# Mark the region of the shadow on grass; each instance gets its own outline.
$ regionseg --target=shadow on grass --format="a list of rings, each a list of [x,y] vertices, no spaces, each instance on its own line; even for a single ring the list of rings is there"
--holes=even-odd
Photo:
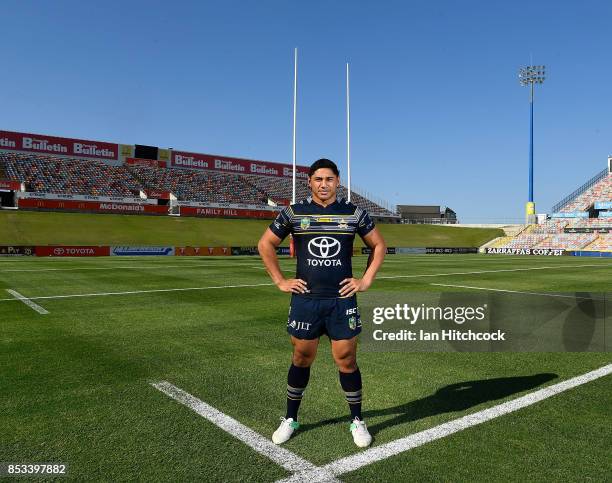
[[[370,418],[385,416],[394,416],[388,420],[367,426],[372,436],[389,427],[445,413],[461,412],[480,404],[505,398],[517,393],[533,389],[558,377],[558,374],[542,373],[529,376],[518,376],[462,382],[445,386],[429,396],[385,409],[364,411],[363,416],[366,421]],[[300,425],[300,428],[305,431],[319,427],[348,421],[348,417],[328,419],[316,423]]]

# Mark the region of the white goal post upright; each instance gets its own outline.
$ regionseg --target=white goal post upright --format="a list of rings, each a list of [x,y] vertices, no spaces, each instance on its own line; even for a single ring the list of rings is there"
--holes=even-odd
[[[296,46],[294,49],[294,73],[293,96],[293,130],[292,153],[292,197],[291,204],[296,204],[296,130],[297,108],[297,70],[298,50]],[[295,250],[293,237],[290,234],[290,256],[292,259],[295,255]]]
[[[296,203],[296,128],[297,106],[297,59],[298,53],[297,46],[294,50],[294,63],[293,106],[293,129],[292,164],[292,199],[291,203],[294,204]]]
[[[347,177],[348,201],[351,202],[351,178],[350,155],[350,99],[349,76],[349,64],[347,61],[346,66],[346,105],[347,127]]]

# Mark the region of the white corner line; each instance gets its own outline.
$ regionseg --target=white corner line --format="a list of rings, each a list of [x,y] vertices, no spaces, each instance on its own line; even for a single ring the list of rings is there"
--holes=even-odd
[[[15,290],[9,289],[5,290],[14,297],[28,306],[40,314],[44,315],[50,313],[46,309],[35,303]]]
[[[31,297],[30,300],[61,299],[87,297],[116,296],[140,294],[174,292],[195,291],[231,288],[259,287],[262,286],[272,286],[275,284],[271,283],[246,284],[197,287],[176,288],[168,289],[159,289],[141,290],[118,292],[87,293],[83,294],[54,295],[48,296],[41,296]],[[12,301],[15,299],[0,299],[0,302],[8,301]]]
[[[274,444],[266,438],[197,398],[166,381],[151,383],[152,386],[190,409],[251,447],[260,454],[265,456],[293,474],[276,483],[292,483],[338,482],[337,476],[350,472],[453,434],[529,406],[566,391],[608,375],[612,373],[612,363],[600,368],[549,386],[517,398],[414,434],[366,450],[331,462],[321,467],[315,465],[287,450]]]
[[[434,427],[382,445],[374,447],[359,453],[339,459],[320,468],[336,476],[356,470],[360,468],[453,434],[466,429],[529,406],[563,392],[605,376],[612,373],[612,363],[598,369],[544,388],[506,402]],[[279,481],[286,482],[305,482],[312,481],[307,471]]]
[[[430,283],[430,285],[446,287],[459,288],[464,288],[468,289],[489,291],[520,294],[528,295],[543,296],[575,299],[594,300],[590,297],[583,297],[571,295],[554,294],[550,293],[544,293],[532,292],[490,288],[464,285],[447,284],[435,283]]]
[[[154,387],[171,398],[187,407],[252,448],[258,453],[268,458],[289,472],[300,474],[306,472],[311,475],[310,481],[338,481],[328,473],[324,475],[321,469],[290,451],[275,444],[269,439],[263,436],[201,400],[166,381],[149,383]],[[311,476],[317,476],[319,480]]]

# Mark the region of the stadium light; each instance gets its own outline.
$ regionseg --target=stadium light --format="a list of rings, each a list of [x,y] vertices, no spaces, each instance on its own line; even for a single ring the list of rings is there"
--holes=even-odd
[[[529,99],[530,105],[530,133],[529,156],[529,172],[528,181],[529,185],[528,190],[529,198],[526,207],[526,220],[528,224],[535,222],[535,205],[533,197],[533,115],[534,93],[534,86],[537,84],[543,84],[545,77],[545,65],[534,65],[519,68],[519,81],[522,86],[526,86],[530,88],[530,95]]]

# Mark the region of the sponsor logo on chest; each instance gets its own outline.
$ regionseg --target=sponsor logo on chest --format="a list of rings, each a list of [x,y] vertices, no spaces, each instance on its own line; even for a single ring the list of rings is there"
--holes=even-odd
[[[311,239],[308,243],[307,247],[308,251],[314,258],[308,258],[307,262],[309,266],[323,266],[327,267],[336,266],[342,266],[341,261],[335,257],[339,254],[341,247],[339,240],[326,236],[322,236]]]

